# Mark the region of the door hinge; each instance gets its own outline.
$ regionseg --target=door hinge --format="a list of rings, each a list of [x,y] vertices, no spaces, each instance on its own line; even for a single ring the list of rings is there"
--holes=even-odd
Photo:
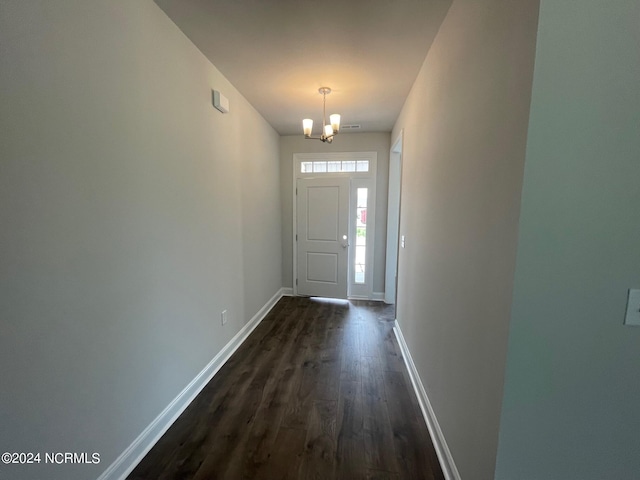
[[[296,285],[298,285],[298,280],[296,277]]]
[[[298,241],[298,235],[297,233],[295,237],[296,241]]]

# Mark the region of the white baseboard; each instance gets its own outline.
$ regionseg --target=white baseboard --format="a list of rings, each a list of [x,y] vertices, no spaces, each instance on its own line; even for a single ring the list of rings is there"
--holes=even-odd
[[[281,295],[282,296],[292,296],[294,295],[294,291],[292,287],[284,287],[280,289]]]
[[[287,291],[292,289],[281,288],[223,348],[195,378],[178,395],[107,469],[100,476],[97,480],[124,480],[138,464],[213,377],[237,349],[265,317],[282,296],[287,295]]]
[[[384,292],[373,292],[372,295],[372,300],[377,301],[384,301]]]
[[[394,331],[404,359],[414,389],[429,431],[446,480],[462,480],[447,444],[423,385],[417,371],[397,320],[395,320]]]

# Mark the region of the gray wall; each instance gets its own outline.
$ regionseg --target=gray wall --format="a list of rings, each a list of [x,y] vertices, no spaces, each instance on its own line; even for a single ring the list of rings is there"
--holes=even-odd
[[[627,289],[640,287],[640,35],[640,3],[636,0],[605,2],[594,0],[564,1],[542,0],[541,6],[524,182],[506,382],[501,423],[497,479],[593,480],[600,479],[632,480],[640,478],[640,328],[623,326]]]
[[[0,404],[0,452],[100,452],[100,465],[0,467],[2,478],[84,479],[97,477],[152,421],[281,286],[279,136],[150,0],[67,0],[63,2],[3,0],[0,18],[0,281],[0,364],[3,370]],[[231,112],[224,116],[211,107],[211,88],[217,88],[230,98]],[[229,324],[220,327],[220,310],[229,309]]]
[[[282,286],[293,288],[293,154],[298,153],[376,151],[377,155],[376,208],[376,220],[374,244],[374,270],[373,289],[374,293],[384,292],[385,274],[386,240],[386,225],[390,137],[389,133],[359,133],[339,134],[334,140],[332,144],[327,144],[317,141],[306,140],[302,134],[294,136],[284,136],[280,138],[280,181],[282,209]]]
[[[406,236],[406,248],[400,250],[397,318],[429,398],[461,476],[470,480],[488,480],[494,476],[517,239],[517,231],[534,55],[538,2],[512,2],[504,0],[454,0],[429,52],[394,129],[392,139],[404,128],[401,233]]]

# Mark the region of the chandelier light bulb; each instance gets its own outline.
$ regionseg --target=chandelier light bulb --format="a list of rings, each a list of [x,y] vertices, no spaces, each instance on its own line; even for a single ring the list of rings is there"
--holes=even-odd
[[[331,115],[330,116],[330,123],[332,128],[333,134],[337,134],[339,132],[340,124],[340,118],[341,120],[340,114],[333,114]]]
[[[303,122],[303,129],[305,137],[309,137],[312,133],[313,121],[312,119],[304,119]]]

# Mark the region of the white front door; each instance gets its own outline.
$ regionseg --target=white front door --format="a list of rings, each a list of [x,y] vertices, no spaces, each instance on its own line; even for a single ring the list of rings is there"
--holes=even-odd
[[[304,295],[337,298],[347,298],[348,276],[348,265],[349,199],[350,179],[343,177],[332,178],[300,178],[297,182],[297,294]]]

